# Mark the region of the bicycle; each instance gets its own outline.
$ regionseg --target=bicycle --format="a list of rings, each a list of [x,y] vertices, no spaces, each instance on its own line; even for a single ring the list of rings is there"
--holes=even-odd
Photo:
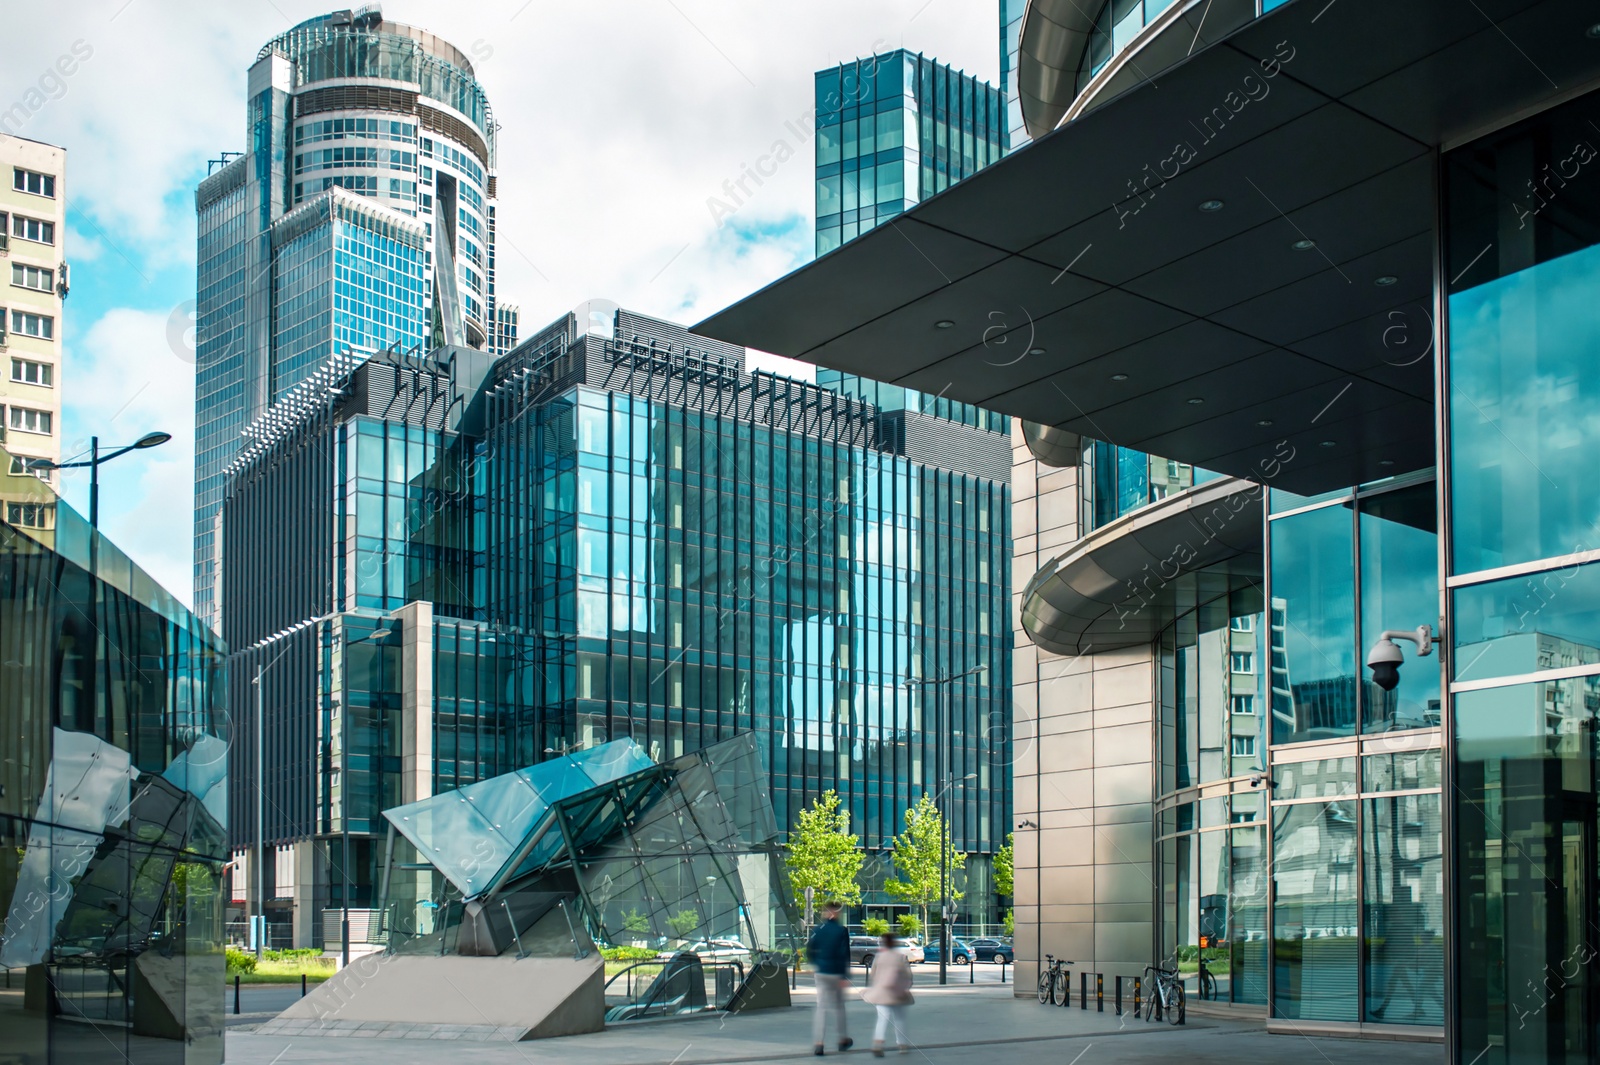
[[[1169,1024],[1178,1025],[1185,1023],[1186,1015],[1185,991],[1176,969],[1164,969],[1154,965],[1144,967],[1144,974],[1156,974],[1151,984],[1149,996],[1144,1005],[1144,1019],[1148,1022],[1165,1017]]]
[[[1217,1000],[1217,984],[1215,978],[1207,966],[1203,954],[1199,959],[1198,982],[1198,992],[1201,1000]]]
[[[1068,984],[1068,974],[1064,971],[1063,966],[1074,964],[1071,960],[1056,959],[1054,955],[1046,954],[1047,966],[1045,971],[1039,975],[1037,993],[1038,1001],[1042,1004],[1065,1005],[1070,994],[1070,988]]]

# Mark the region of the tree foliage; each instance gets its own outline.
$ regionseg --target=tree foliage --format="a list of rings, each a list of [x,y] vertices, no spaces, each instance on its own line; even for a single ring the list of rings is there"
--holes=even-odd
[[[867,917],[862,924],[864,933],[871,936],[880,937],[888,932],[890,927],[888,921],[880,917]]]
[[[965,866],[966,856],[950,845],[950,831],[932,798],[925,794],[904,815],[905,830],[894,839],[893,860],[900,878],[884,882],[884,889],[892,896],[903,899],[920,910],[922,927],[927,927],[929,909],[939,903],[941,884],[941,843],[945,846],[948,857],[949,895],[950,902],[960,901],[964,894],[955,887],[957,876]]]
[[[1014,910],[1008,909],[1004,917],[1003,924],[1005,936],[1013,936],[1015,933],[1015,925]]]
[[[681,939],[688,938],[700,924],[700,917],[697,911],[690,909],[684,909],[666,918],[666,923],[669,929],[674,936]]]
[[[911,914],[902,914],[897,917],[898,933],[903,937],[914,937],[922,931],[922,924],[916,916]]]
[[[787,849],[786,866],[797,903],[803,907],[805,888],[812,887],[817,906],[831,899],[845,905],[860,904],[861,890],[858,880],[863,861],[859,837],[849,832],[849,812],[842,808],[837,792],[830,789],[819,796],[798,814]]]
[[[1008,833],[1005,844],[995,855],[993,861],[993,870],[995,893],[1001,896],[1009,897],[1013,895],[1014,881],[1014,833]]]

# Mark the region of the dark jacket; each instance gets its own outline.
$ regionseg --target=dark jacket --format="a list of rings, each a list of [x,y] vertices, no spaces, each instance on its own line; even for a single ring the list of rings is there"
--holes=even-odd
[[[848,975],[851,960],[849,934],[838,920],[826,920],[811,933],[806,954],[816,973],[839,976]]]

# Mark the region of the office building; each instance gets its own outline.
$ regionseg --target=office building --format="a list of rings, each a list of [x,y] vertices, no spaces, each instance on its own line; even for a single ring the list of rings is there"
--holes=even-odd
[[[664,761],[749,731],[759,745],[780,826],[826,788],[838,789],[873,860],[871,890],[893,873],[886,853],[907,809],[923,793],[941,793],[968,864],[963,912],[976,922],[997,920],[988,863],[1009,820],[1009,632],[1005,629],[1009,453],[1004,434],[969,427],[937,448],[922,412],[879,409],[817,385],[745,369],[743,349],[698,338],[679,327],[593,300],[497,359],[464,347],[336,360],[261,416],[228,474],[224,521],[223,634],[242,649],[232,691],[241,721],[252,720],[250,679],[262,664],[265,720],[264,838],[272,871],[266,904],[275,942],[337,944],[347,897],[366,929],[383,861],[381,811],[531,765],[561,751],[627,737]],[[236,783],[233,846],[244,862],[255,849],[255,788]],[[903,682],[987,667],[952,687],[948,708]],[[931,721],[947,715],[952,763],[941,786]],[[253,764],[254,728],[244,727],[233,751],[241,768]],[[253,908],[250,879],[236,878],[235,902]]]
[[[816,254],[821,256],[998,159],[1004,150],[1003,96],[989,84],[924,56],[901,49],[816,72]]]
[[[309,19],[266,43],[249,69],[245,152],[224,153],[196,191],[198,234],[195,550],[195,610],[206,622],[219,625],[217,519],[225,468],[240,450],[244,428],[339,353],[449,344],[489,350],[498,332],[494,269],[495,140],[497,125],[469,60],[459,49],[423,30],[384,19],[378,4]]]
[[[1017,991],[1030,995],[1046,952],[1111,980],[1159,963],[1178,970],[1192,1006],[1258,1018],[1268,1031],[1440,1040],[1451,1063],[1596,1062],[1600,993],[1586,960],[1595,956],[1600,782],[1593,542],[1600,497],[1589,483],[1595,249],[1600,233],[1594,125],[1600,118],[1594,20],[1573,4],[1515,0],[1464,22],[1447,2],[1108,3],[1098,8],[1034,0],[1017,31],[1020,110],[1033,144],[904,217],[942,240],[941,279],[895,234],[870,234],[695,327],[696,332],[932,392],[1015,417]],[[996,366],[985,315],[997,290],[1030,309],[1030,359]],[[1175,472],[1163,498],[1148,486]]]
[[[65,248],[66,151],[53,145],[0,133],[0,268],[7,282],[0,308],[0,440],[10,454],[5,470],[0,468],[0,514],[12,525],[46,529],[53,527],[53,502],[15,479],[27,477],[55,478],[57,473],[27,470],[28,459],[60,460],[61,452],[64,327],[63,307],[69,285]]]
[[[223,1059],[223,867],[226,856],[227,715],[222,700],[224,652],[211,632],[35,477],[10,485],[11,501],[55,517],[50,529],[0,516],[0,726],[6,735],[0,777],[0,1042],[8,1060],[30,1064],[124,1060],[220,1063]]]

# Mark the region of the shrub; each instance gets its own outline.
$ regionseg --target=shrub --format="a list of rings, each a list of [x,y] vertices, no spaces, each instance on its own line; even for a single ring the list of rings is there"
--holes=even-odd
[[[267,949],[263,951],[263,959],[273,961],[292,961],[300,959],[321,957],[322,952],[314,948],[287,948],[283,949]]]
[[[600,951],[606,961],[635,961],[652,960],[657,957],[657,951],[647,948],[628,946],[614,946],[604,948]]]
[[[863,931],[868,935],[880,937],[888,932],[890,927],[887,920],[875,917],[868,917],[863,922]]]
[[[700,924],[700,916],[695,910],[685,909],[667,918],[666,924],[673,935],[679,938],[688,938]]]
[[[1003,924],[1004,930],[1006,936],[1014,936],[1015,930],[1014,910],[1008,910],[1005,915]]]
[[[226,973],[231,974],[238,974],[242,975],[255,973],[257,965],[257,959],[255,955],[229,946],[226,950]]]
[[[916,936],[921,930],[921,922],[916,916],[909,914],[903,914],[898,917],[897,922],[900,935],[908,937]]]

